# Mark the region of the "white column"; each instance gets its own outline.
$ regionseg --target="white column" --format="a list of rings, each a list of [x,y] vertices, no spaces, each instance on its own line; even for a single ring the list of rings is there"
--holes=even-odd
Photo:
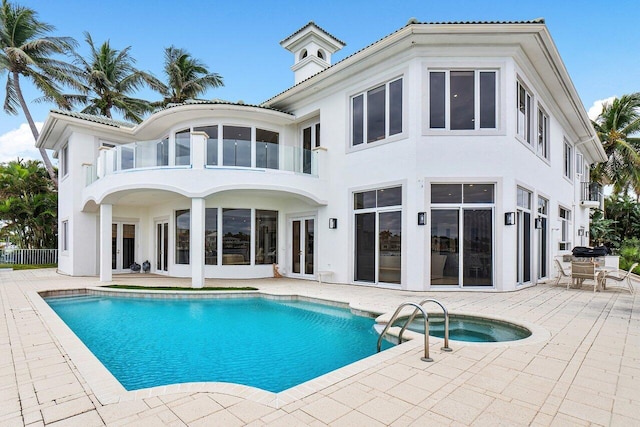
[[[204,239],[205,217],[205,200],[202,198],[193,198],[192,202],[190,218],[191,218],[190,235],[190,261],[192,273],[192,288],[200,288],[204,286]]]
[[[191,147],[192,165],[193,169],[202,169],[205,167],[207,158],[206,157],[206,148],[208,136],[205,132],[201,131],[191,132]]]
[[[99,263],[100,273],[100,282],[108,282],[112,281],[112,204],[100,204],[100,259]]]

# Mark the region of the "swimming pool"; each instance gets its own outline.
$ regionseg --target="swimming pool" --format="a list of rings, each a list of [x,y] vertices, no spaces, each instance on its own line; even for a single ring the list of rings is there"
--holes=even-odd
[[[301,301],[275,301],[262,298],[179,299],[127,298],[88,295],[84,296],[45,298],[51,307],[127,390],[190,382],[227,382],[251,386],[274,392],[279,392],[376,353],[377,334],[373,327],[374,319],[352,314],[349,309]],[[392,346],[386,342],[383,349]]]

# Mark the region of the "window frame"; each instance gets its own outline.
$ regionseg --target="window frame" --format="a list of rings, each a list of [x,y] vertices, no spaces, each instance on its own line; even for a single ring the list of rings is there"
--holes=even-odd
[[[406,122],[405,118],[406,110],[405,104],[406,100],[405,79],[405,75],[399,75],[382,82],[368,87],[364,90],[355,93],[350,96],[348,100],[349,116],[349,145],[350,149],[359,149],[389,141],[393,138],[402,135],[406,132]],[[384,86],[384,135],[376,140],[368,141],[369,108],[368,103],[368,95],[371,92],[379,89]],[[391,95],[390,88],[392,84],[400,81],[401,88],[399,104],[400,108],[399,117],[401,124],[401,128],[399,132],[391,133],[392,120],[391,107]],[[354,113],[354,100],[361,97],[362,99],[362,118],[361,131],[362,141],[354,144],[354,134],[356,127]],[[315,128],[311,130],[315,137]]]
[[[576,164],[575,167],[575,171],[576,175],[583,177],[585,176],[585,170],[587,169],[584,160],[584,156],[581,152],[576,152],[575,155]]]
[[[558,247],[559,251],[567,251],[571,250],[572,239],[571,233],[572,217],[572,213],[571,209],[566,208],[559,204],[558,214],[558,218],[560,222],[560,239]],[[563,210],[567,214],[563,216]]]
[[[535,119],[531,113],[534,105],[535,105],[534,98],[530,89],[518,77],[516,88],[516,135],[519,139],[530,147],[535,148],[533,144],[538,144],[534,141],[532,129],[534,129]],[[521,128],[520,117],[521,89],[525,92],[525,105],[526,109],[523,122],[524,129]],[[525,133],[521,133],[522,130]]]
[[[574,158],[573,147],[568,140],[564,139],[563,150],[563,175],[565,179],[572,180],[574,175],[573,167]]]
[[[543,107],[538,103],[537,108],[538,113],[536,126],[537,132],[536,151],[537,155],[545,160],[550,161],[550,119],[549,115]],[[544,139],[541,146],[540,141],[541,136]],[[542,129],[542,134],[539,133]]]
[[[67,141],[64,146],[61,148],[60,153],[60,174],[61,178],[64,178],[68,176],[69,172],[69,144]]]
[[[66,219],[61,221],[61,230],[60,235],[61,239],[60,244],[62,253],[63,252],[68,252],[69,250],[69,221],[70,220]]]
[[[467,132],[478,133],[494,133],[500,130],[500,67],[493,67],[479,68],[471,66],[472,67],[436,67],[427,69],[426,78],[427,91],[426,104],[428,112],[425,117],[426,123],[426,130],[429,132],[446,132],[463,133]],[[451,72],[465,72],[473,72],[473,96],[474,102],[473,112],[474,129],[451,129]],[[481,127],[481,99],[481,73],[490,73],[494,74],[494,127]],[[444,127],[431,127],[431,108],[432,104],[431,75],[437,73],[444,73]]]

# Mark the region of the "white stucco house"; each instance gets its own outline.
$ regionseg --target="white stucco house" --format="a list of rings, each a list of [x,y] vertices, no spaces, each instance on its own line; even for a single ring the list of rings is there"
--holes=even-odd
[[[605,160],[605,154],[543,19],[517,22],[420,23],[415,21],[332,65],[331,56],[345,44],[312,21],[280,43],[292,53],[295,85],[259,105],[248,105],[218,101],[197,101],[166,107],[137,125],[73,112],[51,111],[36,146],[55,150],[59,159],[59,271],[71,275],[98,275],[102,281],[112,281],[112,273],[129,271],[130,264],[149,261],[151,273],[192,278],[193,287],[202,286],[205,278],[272,278],[275,263],[283,276],[415,290],[515,290],[554,276],[553,257],[570,252],[573,246],[588,244],[589,209],[600,205],[599,187],[589,181],[589,165]]]

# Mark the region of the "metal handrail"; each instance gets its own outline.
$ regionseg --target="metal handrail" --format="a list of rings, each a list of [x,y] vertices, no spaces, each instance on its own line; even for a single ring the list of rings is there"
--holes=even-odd
[[[432,302],[440,306],[443,310],[445,326],[444,331],[444,345],[441,349],[448,352],[453,351],[449,346],[449,316],[448,311],[442,303],[437,300],[430,298],[428,298],[421,301],[418,305],[423,306],[427,302]],[[402,341],[402,336],[404,332],[407,328],[409,324],[413,321],[418,312],[417,308],[408,319],[402,328],[399,334],[399,340]],[[429,333],[426,330],[425,333]]]
[[[382,339],[389,329],[393,323],[397,318],[402,308],[406,306],[411,306],[415,307],[415,311],[419,311],[423,314],[424,322],[424,327],[425,331],[424,336],[424,357],[421,358],[422,361],[428,362],[432,362],[434,360],[429,357],[429,341],[428,343],[429,335],[428,315],[425,311],[420,305],[412,302],[406,302],[401,304],[400,304],[378,338],[377,347],[377,351],[380,352]]]

